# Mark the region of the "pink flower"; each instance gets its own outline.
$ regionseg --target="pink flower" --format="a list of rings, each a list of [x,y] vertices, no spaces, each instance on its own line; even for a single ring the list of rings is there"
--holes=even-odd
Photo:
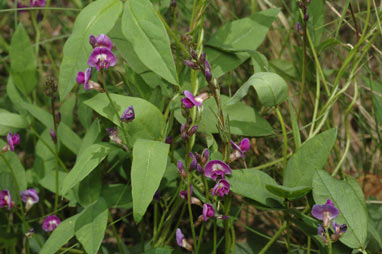
[[[53,231],[61,222],[59,218],[55,215],[49,215],[51,216],[47,216],[42,225],[42,229],[47,232]]]

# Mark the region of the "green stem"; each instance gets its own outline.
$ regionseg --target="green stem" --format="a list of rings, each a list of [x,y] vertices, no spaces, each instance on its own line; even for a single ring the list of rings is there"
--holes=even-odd
[[[215,223],[213,223],[213,254],[216,254],[216,251],[217,247],[216,245],[217,241],[216,243],[217,237],[217,224]]]
[[[196,235],[194,226],[192,210],[191,205],[191,197],[190,193],[191,179],[192,175],[191,172],[188,172],[187,177],[187,201],[190,223],[192,234],[193,239],[194,243],[194,249],[197,250],[197,246]]]
[[[112,216],[110,212],[110,209],[108,212],[108,215],[110,222],[109,226],[111,226],[113,233],[113,234],[117,241],[118,248],[120,252],[120,253],[124,253],[123,248],[121,242],[121,240],[114,225]]]
[[[258,254],[265,254],[266,252],[277,239],[282,233],[285,228],[286,228],[287,224],[287,222],[285,221],[278,231],[275,234],[270,240],[263,248]]]
[[[197,247],[196,253],[198,253],[200,248],[201,243],[203,239],[203,235],[206,222],[203,222],[200,230],[198,242]],[[216,224],[216,223],[217,222],[213,223]]]
[[[306,56],[307,32],[307,23],[304,19],[303,30],[303,58],[302,75],[301,88],[298,105],[297,112],[297,122],[301,121],[300,120],[300,114],[302,103],[304,93],[306,78]]]
[[[332,254],[332,244],[329,233],[329,231],[327,228],[326,232],[326,236],[328,243],[328,254]]]
[[[282,115],[279,109],[279,107],[276,107],[276,112],[280,122],[282,130],[284,140],[283,149],[283,179],[285,175],[285,171],[287,163],[287,159],[288,153],[287,155],[288,144],[287,131],[286,133],[285,123],[283,119]]]

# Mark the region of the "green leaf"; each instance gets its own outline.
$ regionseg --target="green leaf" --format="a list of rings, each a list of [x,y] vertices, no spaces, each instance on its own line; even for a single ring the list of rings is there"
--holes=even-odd
[[[270,135],[274,133],[272,128],[268,122],[257,112],[254,109],[242,102],[239,102],[232,105],[226,105],[228,98],[227,96],[221,95],[221,98],[223,106],[223,112],[229,116],[230,124],[230,128],[231,134],[243,136],[265,136]],[[203,109],[202,118],[198,125],[198,131],[206,133],[218,133],[217,126],[217,120],[215,115],[213,112],[217,113],[217,106],[215,100],[212,98],[210,98],[203,103]],[[175,111],[175,116],[178,121],[185,124],[185,120],[181,113],[180,109]]]
[[[0,112],[0,135],[4,135],[8,134],[8,132],[13,130],[16,129],[22,129],[27,128],[28,124],[25,120],[26,119],[17,114],[4,111],[6,112]]]
[[[20,23],[12,37],[9,55],[11,63],[11,71],[12,79],[17,88],[25,94],[29,94],[37,85],[37,81],[36,62],[35,57],[32,46],[27,33],[23,27],[21,23]]]
[[[162,132],[165,127],[165,121],[161,112],[152,104],[140,98],[126,96],[114,94],[109,94],[116,105],[118,111],[118,115],[121,116],[126,108],[131,105],[134,107],[135,115],[135,120],[124,126],[129,136],[128,139],[130,144],[134,144],[135,140],[139,138],[158,140],[161,136]],[[101,93],[84,102],[99,114],[108,119],[118,126],[120,126],[120,120],[114,112],[106,95]]]
[[[347,223],[347,232],[339,240],[350,248],[363,248],[367,237],[368,215],[362,202],[354,190],[347,182],[338,180],[332,177],[326,172],[322,170],[317,170],[313,178],[313,198],[317,204],[321,204],[326,203],[327,199],[331,199],[340,212],[337,218],[335,219],[337,223],[342,224]]]
[[[100,198],[97,202],[92,205],[87,207],[81,214],[76,221],[75,228],[75,236],[85,249],[86,253],[91,254],[96,254],[103,240],[107,223],[108,214],[108,210],[107,205],[104,199]]]
[[[19,158],[15,152],[10,151],[3,154],[3,155],[9,163],[14,172],[17,183],[20,189],[20,191],[26,190],[27,186],[25,171],[25,170],[19,159]],[[11,171],[8,166],[2,158],[0,158],[0,172],[7,172],[11,173]],[[0,140],[0,147],[3,147],[8,144],[1,139]],[[19,196],[17,193],[16,196],[12,196],[14,197]],[[14,181],[13,177],[11,181]]]
[[[288,96],[288,87],[285,81],[278,75],[274,73],[268,72],[260,72],[252,75],[238,90],[232,98],[228,101],[228,105],[234,104],[247,95],[248,91],[251,86],[256,90],[258,97],[262,105],[272,107],[280,104],[286,100]]]
[[[105,143],[96,144],[92,145],[85,150],[81,155],[79,155],[74,166],[65,178],[63,184],[61,193],[64,194],[66,193],[77,184],[94,170],[108,154],[112,150],[111,146]]]
[[[81,145],[79,149],[78,155],[80,155],[86,148],[95,143],[99,140],[99,138],[101,131],[100,123],[98,119],[92,123],[90,127],[87,131],[85,135],[82,140]]]
[[[13,105],[20,113],[24,113],[25,111],[21,105],[19,105],[25,101],[25,100],[21,95],[19,91],[16,87],[11,77],[11,75],[8,79],[6,90],[6,94],[9,98],[13,104]]]
[[[280,197],[287,198],[285,199],[293,200],[298,199],[304,196],[311,191],[312,188],[308,186],[287,187],[286,186],[276,185],[275,185],[266,185],[266,189],[272,193]]]
[[[49,237],[48,239],[43,246],[40,252],[38,253],[43,254],[50,254],[55,253],[74,236],[75,232],[75,225],[76,221],[79,217],[80,214],[77,214],[61,222],[58,226]]]
[[[322,0],[314,0],[316,1],[311,1],[311,2],[308,7],[309,18],[308,25],[308,30],[311,31],[312,39],[313,42],[316,47],[319,45],[323,34],[324,24],[324,1]]]
[[[90,4],[81,11],[75,22],[72,33],[64,45],[63,54],[63,60],[60,67],[59,84],[59,93],[61,101],[63,101],[75,84],[78,71],[84,71],[87,66],[87,61],[90,55],[92,48],[89,42],[89,36],[92,34],[96,36],[102,33],[106,34],[111,30],[118,19],[122,10],[122,3],[118,0],[98,0]]]
[[[130,42],[134,51],[143,64],[151,70],[162,77],[169,82],[175,85],[179,85],[177,74],[171,51],[169,39],[165,28],[161,20],[157,15],[156,11],[149,0],[130,0],[124,4],[124,10],[122,18],[122,31],[127,40]]]
[[[35,118],[45,125],[46,127],[50,129],[53,128],[53,118],[51,114],[36,105],[25,102],[24,102],[20,104],[22,105],[21,106],[27,111]]]
[[[228,52],[207,46],[205,49],[208,61],[210,62],[212,71],[213,77],[218,78],[225,74],[226,73],[235,69],[240,65],[246,60],[248,59],[250,55],[249,54],[245,52],[239,53]]]
[[[75,154],[77,154],[79,151],[81,144],[82,141],[80,137],[70,128],[63,122],[61,122],[58,127],[57,131],[57,135],[60,141],[61,142],[70,150]]]
[[[101,193],[102,189],[102,178],[101,171],[98,167],[98,169],[93,170],[90,174],[83,179],[78,186],[77,193],[77,199],[80,205],[84,207],[86,207],[96,201],[99,197]]]
[[[132,195],[130,186],[126,184],[113,184],[104,187],[101,195],[105,200],[106,201],[109,208],[117,208],[130,209],[133,207],[132,200]]]
[[[283,182],[285,186],[291,187],[300,186],[312,186],[312,179],[315,172],[323,168],[329,156],[332,147],[333,147],[336,137],[336,129],[333,128],[322,133],[310,139],[304,143],[288,161]]]
[[[166,168],[169,148],[168,144],[148,140],[138,139],[134,145],[133,152],[133,158],[131,174],[133,205],[133,213],[134,219],[138,224],[145,213],[147,208],[152,200],[154,194],[157,190]]]
[[[65,123],[68,126],[72,126],[73,124],[74,118],[74,114],[73,114],[76,102],[76,97],[74,96],[70,96],[66,101],[61,104],[60,108],[61,118],[61,122]]]
[[[253,168],[234,170],[231,177],[227,179],[231,185],[232,192],[239,194],[256,201],[264,205],[271,207],[283,202],[283,198],[281,198],[273,194],[266,189],[266,184],[272,185],[276,185],[275,180],[265,173],[261,171],[257,170]]]
[[[281,9],[276,8],[270,9],[256,13],[251,16],[237,20],[227,23],[216,32],[208,42],[207,45],[212,46],[219,49],[229,51],[253,51],[257,49],[261,44],[265,38],[270,26],[271,26],[280,10]]]
[[[13,177],[11,173],[8,171],[1,169],[0,170],[0,189],[3,190],[9,190],[11,197],[13,201],[18,202],[20,201],[19,194]]]

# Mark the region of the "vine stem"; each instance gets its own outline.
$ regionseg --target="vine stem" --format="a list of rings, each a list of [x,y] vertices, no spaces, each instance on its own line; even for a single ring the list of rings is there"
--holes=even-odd
[[[300,120],[300,116],[302,103],[304,93],[306,78],[306,58],[307,32],[307,23],[304,18],[303,33],[303,63],[301,88],[298,105],[297,112],[297,122],[301,121]]]
[[[287,222],[285,220],[283,224],[280,228],[270,240],[263,248],[258,254],[265,254],[266,252],[277,239],[281,234],[286,227],[287,226]],[[329,254],[331,254],[330,252]]]
[[[332,241],[331,241],[328,229],[326,231],[326,236],[328,243],[328,254],[332,254]]]
[[[187,185],[187,198],[188,208],[190,223],[192,234],[193,239],[194,243],[194,249],[198,254],[197,249],[198,245],[197,247],[196,235],[194,226],[192,210],[191,205],[191,197],[190,192],[191,180],[191,176],[192,178],[191,172],[188,172],[187,179],[188,180]]]
[[[110,212],[110,209],[108,212],[108,215],[110,222],[109,226],[112,228],[113,234],[117,241],[118,248],[120,252],[120,253],[124,253],[121,242],[120,236],[118,234],[116,229],[114,225],[115,223],[113,222],[113,218]]]

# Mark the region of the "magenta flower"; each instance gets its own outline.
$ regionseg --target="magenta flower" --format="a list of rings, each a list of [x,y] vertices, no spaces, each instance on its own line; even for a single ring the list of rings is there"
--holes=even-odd
[[[203,220],[206,221],[210,218],[214,216],[215,214],[215,210],[213,206],[211,204],[207,203],[203,205]]]
[[[202,158],[201,161],[202,159],[202,163],[204,166],[207,162],[209,157],[210,152],[208,148],[207,148],[205,149],[204,149],[202,154]]]
[[[181,191],[180,192],[180,197],[185,200],[189,199],[187,197],[187,190],[183,190]],[[193,187],[191,184],[190,189],[190,197],[192,197],[193,191]]]
[[[106,132],[111,141],[112,141],[118,144],[123,144],[122,140],[121,139],[118,135],[118,129],[115,127],[111,128],[106,128]]]
[[[339,213],[339,210],[335,207],[333,202],[329,199],[328,199],[326,203],[322,205],[315,204],[313,207],[311,212],[312,216],[318,219],[323,221],[323,226],[324,228],[328,228],[330,225],[331,220],[337,217]]]
[[[178,246],[179,246],[191,251],[192,250],[192,246],[185,240],[184,235],[181,230],[182,229],[178,228],[176,230],[176,239]]]
[[[111,66],[114,66],[116,63],[116,59],[114,55],[110,49],[105,47],[95,47],[88,60],[88,65],[97,69],[97,71],[100,71],[100,69],[108,69],[110,65]]]
[[[7,206],[8,206],[8,210],[11,210],[12,205],[12,201],[11,196],[8,190],[4,190],[0,192],[0,208]]]
[[[177,165],[178,170],[180,174],[182,177],[183,178],[187,177],[186,176],[186,173],[182,160],[178,160]]]
[[[120,119],[121,121],[125,122],[129,122],[135,119],[135,114],[134,109],[132,105],[131,105],[129,106],[128,106],[122,115]]]
[[[93,48],[100,47],[109,48],[107,49],[112,50],[112,43],[110,39],[107,35],[103,34],[99,34],[96,38],[94,35],[90,35],[89,41]]]
[[[238,145],[231,140],[231,145],[233,149],[233,151],[231,155],[230,156],[230,160],[233,161],[240,157],[243,158],[244,158],[244,153],[250,149],[250,142],[248,138],[245,138],[240,141],[239,145]]]
[[[206,61],[205,59],[204,66],[205,67],[204,74],[207,81],[208,82],[210,82],[212,78],[211,67],[207,59]]]
[[[186,90],[184,92],[185,98],[182,99],[182,102],[185,107],[190,109],[191,108],[195,106],[201,106],[203,102],[204,101],[208,98],[208,94],[207,93],[203,93],[195,97],[190,91]]]
[[[46,4],[46,0],[30,0],[30,6],[33,7],[44,7]]]
[[[223,195],[228,195],[230,189],[230,185],[228,181],[224,179],[220,179],[213,188],[212,190],[212,194],[213,196],[218,195],[221,197],[225,196]]]
[[[11,133],[13,132],[9,132],[7,136],[8,148],[12,151],[13,151],[15,150],[15,146],[19,144],[20,142],[20,137],[17,133],[13,134]]]
[[[225,175],[226,174],[232,174],[232,172],[231,168],[227,164],[222,161],[218,160],[210,160],[206,165],[204,175],[209,178],[210,178],[215,181],[218,176],[221,176],[223,179]]]
[[[167,136],[165,142],[166,143],[171,145],[173,141],[172,137],[171,136]]]
[[[85,90],[87,91],[90,87],[89,81],[91,77],[92,68],[88,68],[84,71],[86,72],[78,72],[76,79],[77,83],[80,84],[84,85]]]
[[[186,124],[182,124],[181,127],[181,135],[184,140],[187,140],[193,135],[197,132],[198,126],[199,125],[195,125],[190,128],[190,124],[187,122]]]
[[[47,232],[53,231],[61,222],[59,218],[55,215],[51,215],[46,217],[42,225],[42,229]]]
[[[26,205],[25,207],[27,211],[36,203],[39,202],[39,197],[37,192],[35,189],[31,188],[24,191],[20,192],[21,198],[24,203],[26,203]]]

